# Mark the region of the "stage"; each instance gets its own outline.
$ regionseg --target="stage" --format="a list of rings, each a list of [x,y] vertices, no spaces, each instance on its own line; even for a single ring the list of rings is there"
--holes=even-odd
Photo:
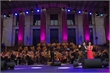
[[[110,64],[109,67],[105,68],[90,68],[86,69],[82,68],[82,66],[75,67],[74,68],[72,64],[61,64],[61,66],[56,66],[42,65],[19,65],[15,66],[15,69],[14,70],[10,70],[9,68],[9,70],[5,70],[0,73],[4,73],[9,72],[11,73],[13,72],[13,73],[17,72],[15,73],[19,72],[17,73],[23,72],[27,72],[25,73],[30,72],[28,73],[32,72],[31,73],[33,72],[38,73],[54,73],[58,72],[59,73],[59,72],[66,73],[72,72],[72,73],[76,72],[74,73],[78,72],[82,72],[80,73],[85,72],[83,73],[88,72],[86,73],[91,72],[97,72],[101,73],[101,72],[105,73],[109,73]]]

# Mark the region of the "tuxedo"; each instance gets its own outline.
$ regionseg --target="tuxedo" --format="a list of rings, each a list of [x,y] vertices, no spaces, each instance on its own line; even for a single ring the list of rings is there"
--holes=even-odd
[[[83,59],[86,58],[86,46],[82,45],[81,48],[82,53],[82,57]]]

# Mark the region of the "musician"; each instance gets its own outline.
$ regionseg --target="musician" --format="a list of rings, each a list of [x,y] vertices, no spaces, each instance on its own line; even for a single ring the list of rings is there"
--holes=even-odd
[[[96,55],[96,59],[97,58],[101,59],[102,57],[102,53],[99,49]]]
[[[54,58],[54,52],[56,48],[55,45],[55,43],[54,43],[50,46],[50,50],[51,60],[53,63],[55,59]]]
[[[47,48],[45,47],[43,47],[43,50],[41,52],[41,63],[43,64],[47,64],[46,53],[47,55]]]
[[[6,53],[4,58],[6,62],[11,62],[10,56],[10,52],[6,52]]]
[[[35,54],[35,63],[40,64],[40,52],[36,51]]]
[[[11,58],[10,56],[11,60],[11,61],[15,61],[16,55],[15,56],[15,51],[12,51]]]
[[[23,49],[21,45],[20,45],[18,49],[18,52],[22,52]]]
[[[79,56],[78,50],[77,49],[75,50],[70,51],[70,57],[71,63],[72,65],[74,61],[77,60],[78,60]]]
[[[32,51],[28,51],[27,53],[26,60],[28,61],[28,65],[33,65],[34,63],[34,56]]]
[[[102,61],[105,61],[103,60],[109,61],[109,54],[107,50],[105,48],[104,51],[102,53]]]
[[[62,63],[67,63],[68,52],[67,51],[63,51],[62,54]]]

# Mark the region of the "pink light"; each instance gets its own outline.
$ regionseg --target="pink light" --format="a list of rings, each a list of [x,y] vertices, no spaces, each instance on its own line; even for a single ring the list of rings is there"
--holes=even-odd
[[[91,41],[90,40],[89,34],[86,34],[85,36],[85,40],[87,41]]]
[[[68,37],[66,33],[63,35],[63,40],[66,41],[68,40]]]
[[[90,41],[90,36],[89,27],[88,23],[89,25],[88,20],[88,15],[87,14],[83,14],[83,25],[84,37],[85,42],[86,41]]]
[[[107,38],[110,42],[110,32],[107,37]]]
[[[40,39],[41,37],[41,42],[44,42],[45,40],[45,33],[41,33]]]
[[[18,40],[21,41],[22,41],[22,35],[20,33],[18,36]]]
[[[67,21],[67,15],[65,11],[63,11],[62,14],[62,38],[63,42],[67,42],[68,40],[68,34]]]
[[[40,34],[40,42],[45,42],[46,40],[46,20],[45,11],[42,11],[41,16],[41,21]]]

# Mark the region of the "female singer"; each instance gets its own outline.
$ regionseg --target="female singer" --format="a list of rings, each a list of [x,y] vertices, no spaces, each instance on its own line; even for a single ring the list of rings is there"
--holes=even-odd
[[[87,58],[90,59],[94,59],[94,56],[92,51],[93,47],[91,44],[91,42],[89,42],[87,48]]]

